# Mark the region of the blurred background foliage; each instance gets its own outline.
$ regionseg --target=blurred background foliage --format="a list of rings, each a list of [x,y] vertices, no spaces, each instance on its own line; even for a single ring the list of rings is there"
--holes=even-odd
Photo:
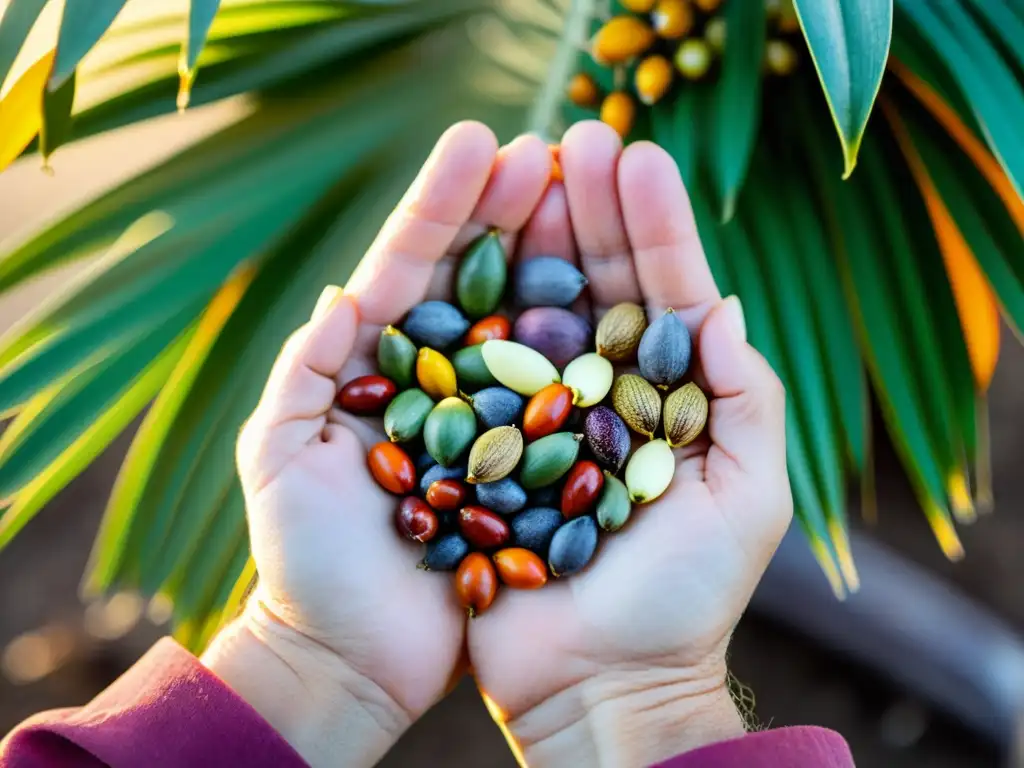
[[[1024,120],[1024,7],[1019,0],[629,0],[222,0],[151,4],[133,0],[55,0],[10,0],[0,20],[0,169],[26,154],[59,171],[59,146],[180,109],[237,99],[239,118],[180,153],[0,249],[0,290],[8,291],[52,269],[87,259],[88,268],[0,340],[0,410],[11,419],[0,440],[0,548],[147,409],[111,495],[83,586],[88,594],[132,588],[172,606],[177,638],[201,648],[253,577],[232,445],[281,343],[306,317],[325,282],[343,284],[442,129],[459,118],[483,119],[504,139],[532,129],[553,142],[572,121],[600,115],[632,139],[654,139],[673,154],[689,186],[708,256],[723,291],[742,296],[753,342],[769,358],[789,388],[789,464],[799,522],[836,595],[859,584],[847,537],[848,484],[859,481],[864,514],[874,517],[871,407],[876,404],[941,548],[952,559],[963,553],[954,525],[992,507],[985,395],[998,358],[1001,318],[1016,331],[1024,318],[1024,145],[1018,131]],[[628,16],[649,31],[625,40],[622,61],[593,60],[592,42],[615,16]],[[637,67],[654,52],[671,63],[654,92]],[[59,18],[40,54],[23,43],[47,12]],[[593,84],[591,98],[565,97],[580,72]],[[663,25],[685,6],[685,29]]]

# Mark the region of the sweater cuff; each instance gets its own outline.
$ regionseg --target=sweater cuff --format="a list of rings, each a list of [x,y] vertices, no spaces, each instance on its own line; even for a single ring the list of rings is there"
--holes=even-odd
[[[853,758],[847,743],[838,733],[820,727],[788,727],[754,733],[729,741],[708,745],[651,767],[654,768],[774,768],[854,768]]]
[[[72,744],[108,765],[121,767],[176,768],[185,765],[244,765],[250,768],[306,766],[296,751],[248,704],[173,639],[163,637],[136,664],[83,708],[43,713],[25,722],[10,736],[12,740],[43,749],[61,742]]]

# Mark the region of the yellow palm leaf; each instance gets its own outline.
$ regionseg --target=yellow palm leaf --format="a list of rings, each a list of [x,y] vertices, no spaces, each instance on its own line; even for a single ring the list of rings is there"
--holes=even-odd
[[[54,61],[55,51],[51,50],[29,67],[15,83],[0,102],[0,125],[3,129],[0,133],[0,172],[12,163],[24,150],[41,129],[44,90]]]

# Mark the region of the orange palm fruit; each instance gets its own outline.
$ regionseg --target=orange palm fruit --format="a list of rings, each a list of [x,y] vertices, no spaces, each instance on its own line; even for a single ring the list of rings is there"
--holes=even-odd
[[[649,106],[657,103],[668,90],[672,83],[674,73],[672,65],[663,55],[652,55],[643,60],[639,65],[635,73],[635,88],[641,102]]]
[[[499,315],[492,315],[477,321],[468,331],[465,340],[465,346],[475,346],[489,340],[508,340],[511,336],[511,322],[506,318]]]
[[[629,134],[632,129],[636,112],[636,106],[631,96],[625,92],[617,91],[608,95],[602,104],[600,115],[601,121],[611,126],[624,138]]]
[[[634,13],[649,13],[655,4],[656,0],[620,0],[620,4],[626,9]]]
[[[592,43],[592,55],[596,62],[603,65],[617,64],[626,62],[645,52],[655,41],[656,35],[649,25],[635,16],[617,16],[609,20],[597,33]]]
[[[434,509],[440,511],[453,511],[461,508],[467,498],[468,490],[464,484],[454,479],[441,479],[434,482],[429,486],[425,495],[426,502]]]
[[[560,145],[549,145],[549,151],[551,155],[552,163],[552,170],[551,172],[550,181],[557,182],[564,182],[564,176],[560,161]]]
[[[377,483],[386,490],[395,494],[404,495],[412,492],[416,484],[416,474],[415,467],[411,459],[402,448],[392,442],[382,442],[373,446],[369,452],[367,458],[370,471]]]
[[[422,390],[437,401],[457,395],[457,381],[455,369],[450,361],[441,353],[429,348],[425,347],[419,350],[416,362],[416,376]]]
[[[546,584],[548,575],[546,565],[539,556],[529,550],[522,548],[507,548],[496,553],[493,558],[497,572],[502,582],[508,587],[520,589],[537,589],[542,587]]]
[[[564,425],[572,411],[573,401],[573,394],[571,389],[560,383],[553,383],[538,391],[529,401],[524,412],[523,433],[527,442],[532,442],[558,431]]]
[[[483,553],[475,552],[465,557],[456,571],[455,582],[456,593],[460,604],[472,618],[480,615],[488,609],[496,596],[498,585],[497,573],[493,564]]]
[[[581,107],[591,107],[597,104],[600,98],[600,91],[598,85],[590,75],[581,72],[574,75],[570,80],[567,87],[567,96],[572,103]]]
[[[692,9],[687,0],[659,0],[651,16],[652,25],[657,35],[665,39],[674,40],[682,38],[692,30],[694,20]]]
[[[705,13],[712,13],[718,9],[722,5],[722,0],[693,0],[694,4],[702,11]]]

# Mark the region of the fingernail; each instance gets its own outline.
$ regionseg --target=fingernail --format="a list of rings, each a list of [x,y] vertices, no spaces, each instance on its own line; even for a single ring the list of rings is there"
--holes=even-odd
[[[735,295],[731,295],[724,300],[725,307],[724,311],[726,314],[733,333],[738,338],[744,342],[747,340],[747,331],[744,311],[739,297]]]
[[[343,296],[343,289],[335,285],[327,285],[321,294],[312,313],[312,319],[316,320],[322,317],[334,307]]]

